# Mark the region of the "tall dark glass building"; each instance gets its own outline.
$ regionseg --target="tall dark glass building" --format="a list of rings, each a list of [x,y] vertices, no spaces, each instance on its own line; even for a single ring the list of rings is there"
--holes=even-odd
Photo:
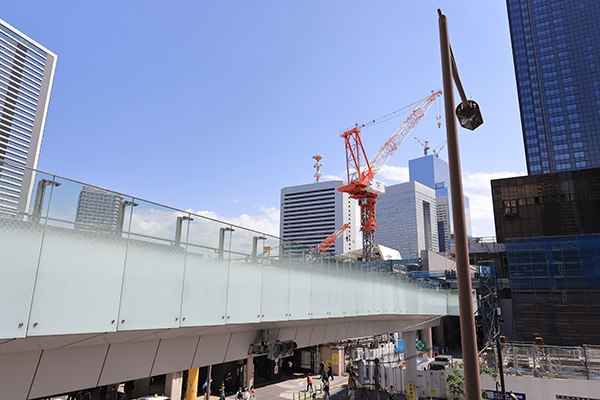
[[[519,100],[528,170],[530,175],[596,167],[600,167],[600,0],[507,0],[508,11]]]

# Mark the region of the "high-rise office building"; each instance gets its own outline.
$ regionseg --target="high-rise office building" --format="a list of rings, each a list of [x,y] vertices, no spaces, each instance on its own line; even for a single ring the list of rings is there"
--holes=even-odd
[[[92,230],[100,232],[113,233],[117,232],[120,224],[122,224],[120,212],[120,208],[123,201],[123,196],[117,193],[94,187],[84,186],[80,192],[77,205],[75,220],[78,229]]]
[[[435,190],[415,181],[412,181],[386,187],[386,193],[379,196],[376,215],[377,227],[375,234],[375,243],[400,251],[403,257],[416,254],[420,255],[421,250],[439,251],[436,196]]]
[[[338,255],[356,249],[356,229],[358,225],[356,214],[356,200],[350,198],[348,194],[340,192],[336,189],[342,185],[343,181],[329,181],[288,187],[281,189],[280,224],[280,236],[287,241],[294,242],[312,248],[334,233],[336,229],[348,223],[350,227],[328,250]]]
[[[14,214],[26,211],[29,207],[35,176],[20,166],[35,169],[37,167],[56,64],[57,56],[0,19],[0,213]],[[5,162],[16,164],[16,166],[7,166]]]
[[[437,223],[439,246],[439,252],[447,252],[452,238],[453,231],[452,208],[450,186],[449,164],[438,157],[433,155],[428,155],[414,159],[409,160],[409,180],[419,182],[426,186],[435,190],[437,215],[436,217]],[[470,201],[468,197],[464,195],[467,235],[471,235]]]
[[[600,34],[600,2],[593,0],[507,0],[508,11],[525,149],[529,175],[595,167],[600,167]]]

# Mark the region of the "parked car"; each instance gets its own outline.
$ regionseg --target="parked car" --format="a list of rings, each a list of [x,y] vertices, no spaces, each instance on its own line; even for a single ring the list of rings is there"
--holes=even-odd
[[[453,362],[453,357],[450,355],[439,355],[435,357],[435,361],[444,362],[448,363],[450,366]]]
[[[428,370],[444,370],[451,365],[444,361],[433,361],[429,363],[427,367]]]

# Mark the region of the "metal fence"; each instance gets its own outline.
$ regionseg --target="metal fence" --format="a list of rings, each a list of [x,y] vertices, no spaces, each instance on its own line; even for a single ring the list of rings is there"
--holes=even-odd
[[[502,345],[502,355],[505,375],[532,376],[549,379],[564,378],[600,379],[600,346],[565,347],[557,346],[526,344],[506,343]]]

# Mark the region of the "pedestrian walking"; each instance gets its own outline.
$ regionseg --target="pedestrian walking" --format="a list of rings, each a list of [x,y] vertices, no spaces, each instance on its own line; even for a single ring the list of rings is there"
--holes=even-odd
[[[322,375],[325,371],[325,364],[323,360],[321,360],[319,364],[319,374]]]
[[[356,400],[355,393],[356,392],[352,389],[351,388],[348,392],[349,400]]]
[[[328,393],[330,388],[329,382],[330,381],[326,380],[324,381],[323,382],[323,390],[326,390]]]
[[[256,393],[254,387],[255,386],[251,386],[250,393],[250,400],[256,400]]]
[[[311,393],[312,392],[314,391],[313,386],[313,379],[310,373],[308,373],[307,380],[307,387],[306,391],[309,392],[309,388]]]
[[[223,381],[220,388],[220,400],[226,400],[225,385],[225,384]]]
[[[360,389],[361,400],[368,400],[368,395],[367,388],[365,386],[361,386]]]
[[[236,399],[239,400],[243,400],[243,394],[242,389],[240,386],[236,395]]]
[[[324,393],[323,400],[330,400],[329,386],[325,386],[324,389]]]
[[[333,380],[334,379],[333,376],[332,366],[330,364],[327,370],[328,378],[329,380]]]
[[[351,372],[348,376],[348,382],[347,384],[349,389],[355,390],[356,386],[353,375]]]
[[[518,400],[518,397],[514,394],[512,390],[509,392],[509,396],[511,400]]]

